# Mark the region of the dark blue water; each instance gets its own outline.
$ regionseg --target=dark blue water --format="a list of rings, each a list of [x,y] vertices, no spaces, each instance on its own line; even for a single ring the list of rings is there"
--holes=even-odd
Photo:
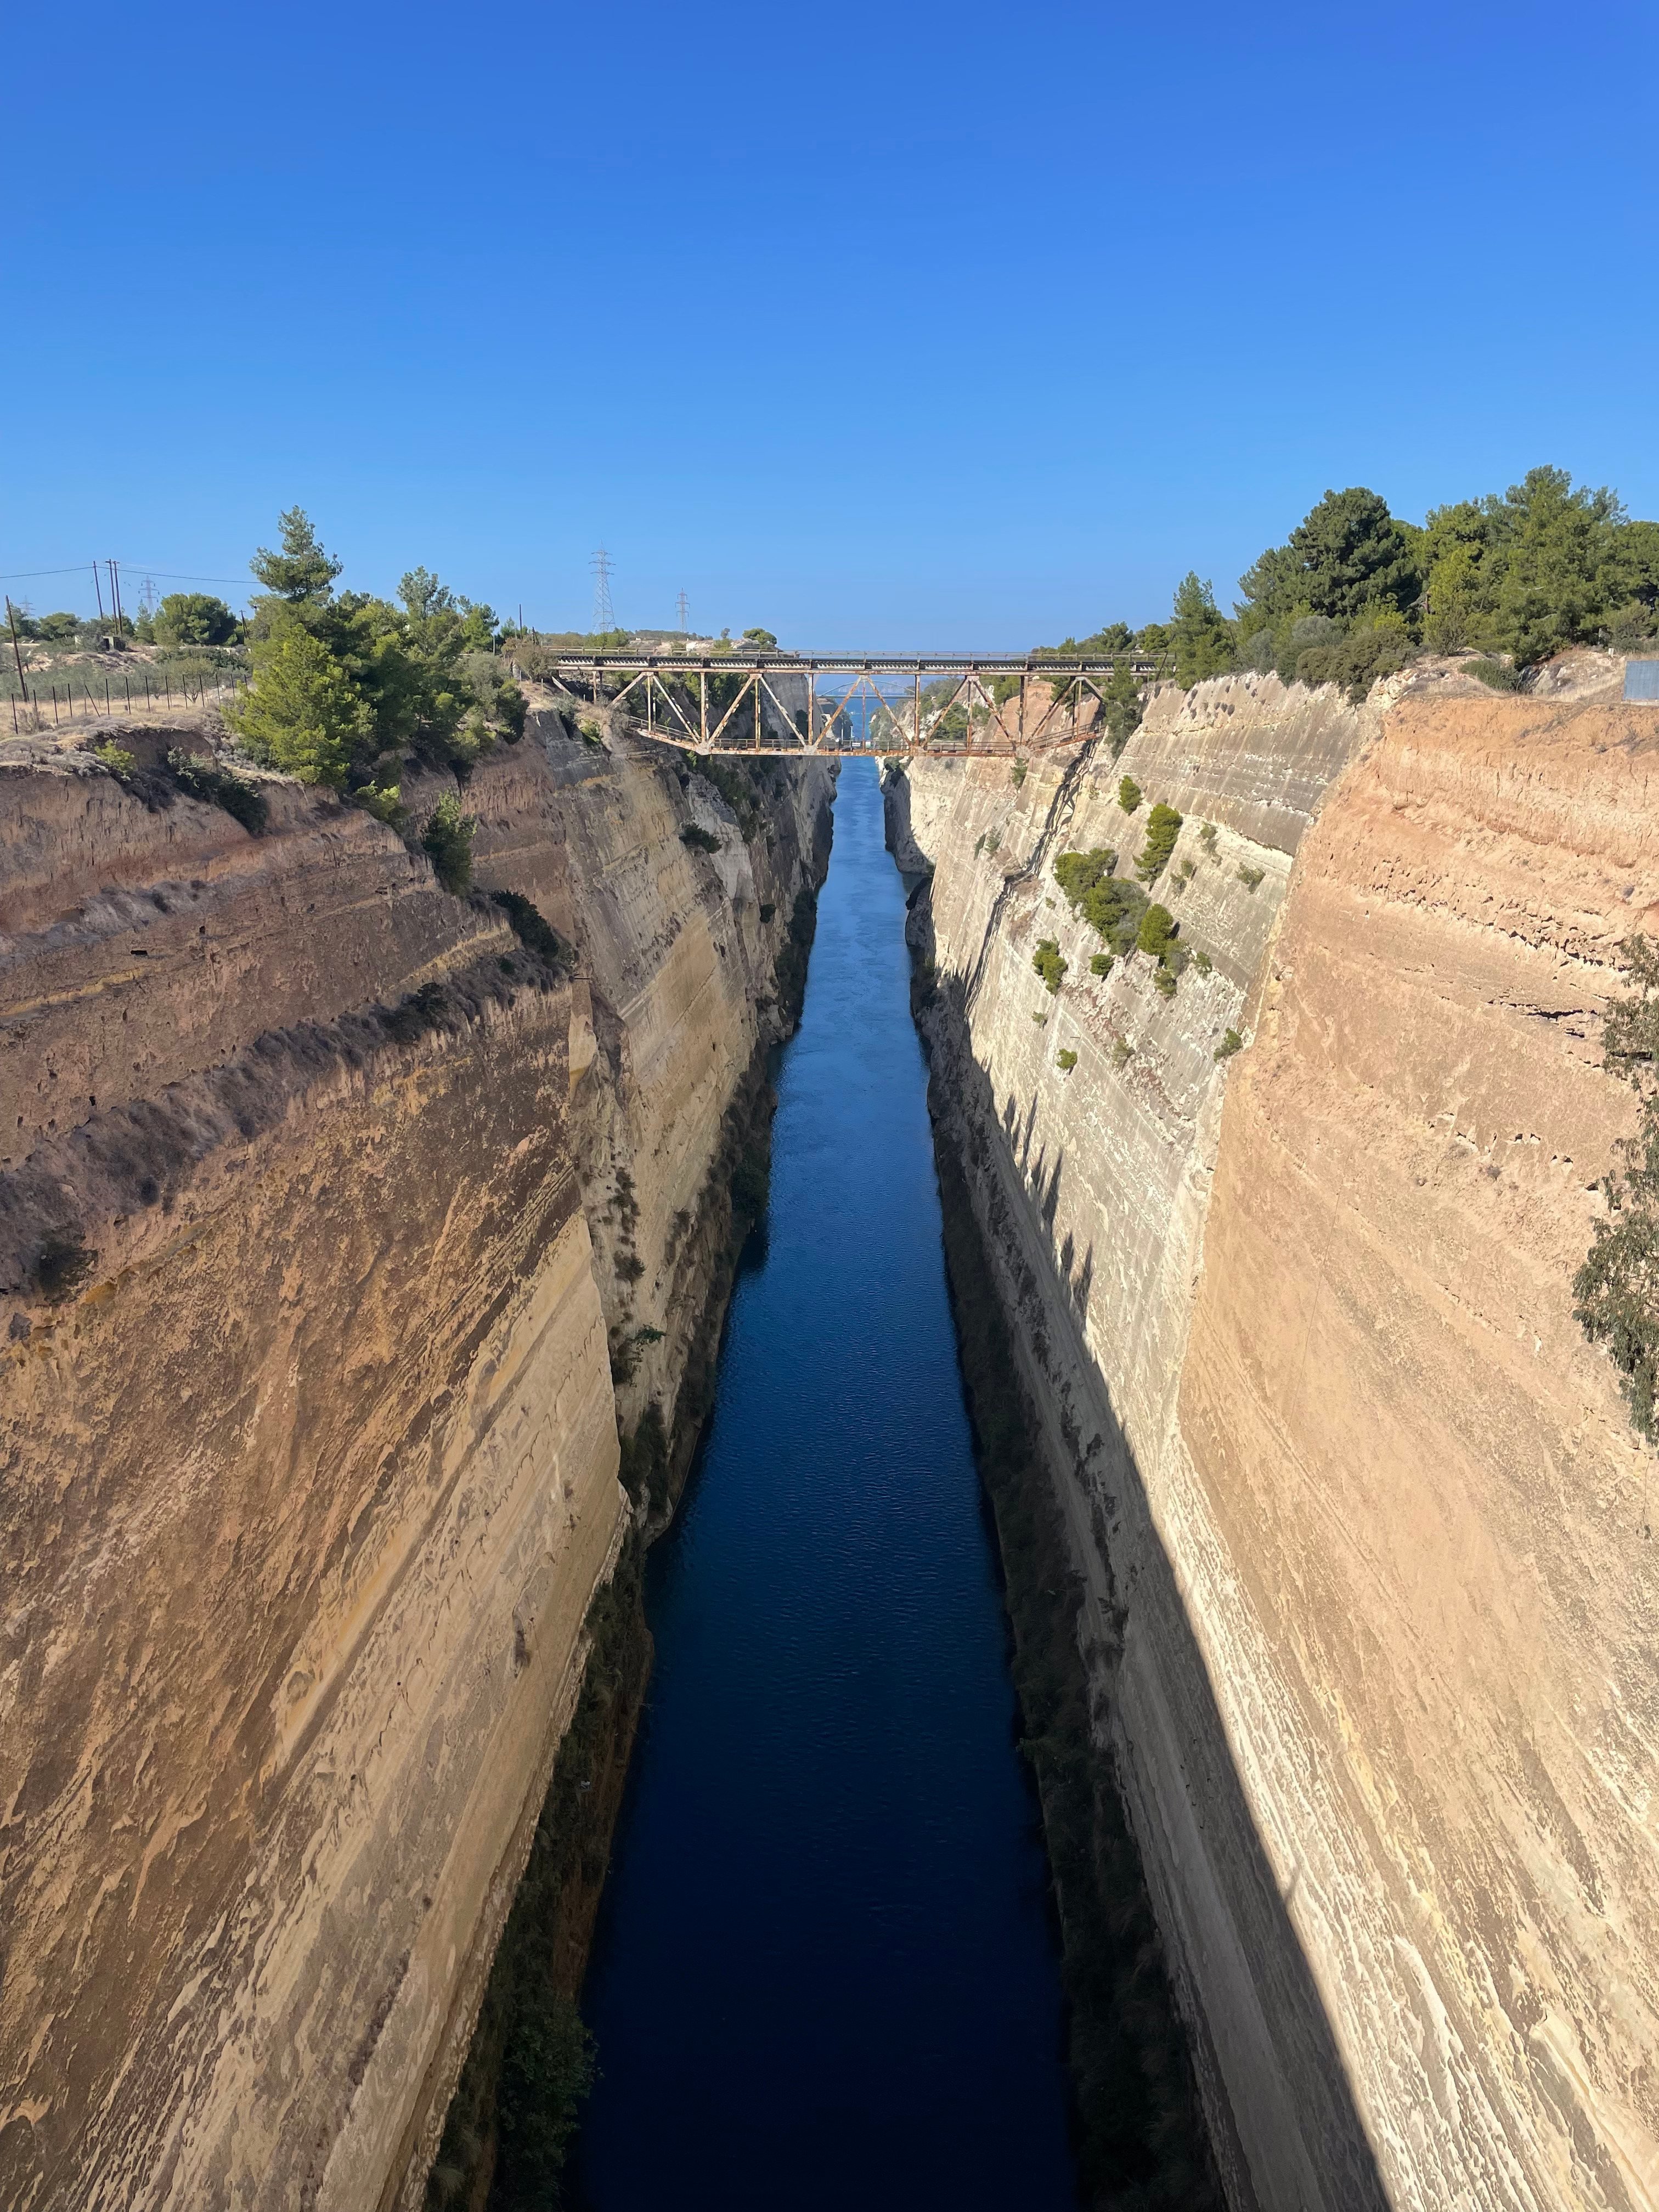
[[[908,1010],[902,884],[884,848],[874,764],[846,766],[800,1031],[782,1056],[765,1256],[739,1277],[720,1364],[714,1414],[677,1525],[654,1552],[647,1589],[657,1659],[584,2001],[603,2069],[580,2140],[579,2195],[592,2212],[805,2208],[1044,2211],[1073,2206],[1058,1966],[1035,1807],[1017,1752],[1001,1605],[981,1505],[947,1303],[922,1059]]]

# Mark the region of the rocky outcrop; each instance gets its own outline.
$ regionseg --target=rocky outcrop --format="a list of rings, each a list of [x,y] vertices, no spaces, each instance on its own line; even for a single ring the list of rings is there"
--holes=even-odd
[[[1361,710],[1267,679],[1231,679],[1157,702],[1119,765],[1085,750],[1038,757],[1018,786],[1006,763],[915,763],[889,789],[896,856],[933,877],[913,914],[940,1139],[962,1160],[1085,1577],[1096,1723],[1139,1837],[1230,2193],[1238,2203],[1636,2207],[1659,2201],[1659,1864],[1650,1819],[1659,1745],[1648,1473],[1608,1368],[1573,1323],[1571,1286],[1631,1095],[1599,1069],[1598,1036],[1622,937],[1659,919],[1659,821],[1647,792],[1659,739],[1651,715],[1598,697],[1495,698],[1455,682],[1401,680]],[[1058,850],[1138,844],[1113,795],[1123,771],[1188,817],[1159,890],[1212,966],[1161,999],[1143,957],[1092,977],[1093,932],[1073,919],[1051,872]],[[1071,963],[1054,999],[1030,968],[1039,936]],[[1213,1059],[1230,1025],[1247,1048]]]
[[[265,835],[188,797],[128,790],[86,756],[33,744],[0,750],[0,1080],[9,1155],[0,1182],[0,2198],[20,2206],[373,2205],[428,2156],[583,1667],[582,1620],[624,1529],[613,1364],[635,1401],[672,1394],[705,1297],[693,1224],[732,1097],[778,1025],[771,975],[794,907],[826,862],[830,773],[817,763],[771,773],[744,835],[720,793],[619,726],[588,743],[550,710],[475,775],[475,896],[453,899],[395,833],[329,797],[271,779]],[[517,937],[490,890],[532,899],[563,943],[538,950]]]

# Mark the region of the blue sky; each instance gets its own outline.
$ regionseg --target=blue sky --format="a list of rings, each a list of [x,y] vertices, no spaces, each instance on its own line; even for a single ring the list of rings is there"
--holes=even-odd
[[[1407,516],[1553,461],[1659,514],[1659,289],[1654,281],[1658,14],[1650,6],[1123,7],[925,5],[438,8],[358,3],[295,15],[182,3],[158,14],[103,6],[12,21],[0,170],[9,220],[0,573],[53,568],[113,553],[131,568],[237,578],[285,505],[304,504],[356,585],[386,590],[414,563],[543,627],[586,626],[592,548],[611,549],[621,620],[668,624],[683,586],[697,628],[764,623],[799,646],[1007,647],[1164,613],[1176,578],[1194,565],[1227,604],[1239,571],[1329,486],[1369,483]],[[91,599],[73,576],[8,582],[39,610]]]

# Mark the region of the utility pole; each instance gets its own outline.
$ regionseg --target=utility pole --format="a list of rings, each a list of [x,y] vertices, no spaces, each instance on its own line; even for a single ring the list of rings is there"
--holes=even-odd
[[[118,590],[118,570],[117,562],[112,558],[108,563],[112,591],[112,605],[114,611],[115,635],[118,644],[122,631],[123,618]]]
[[[105,611],[98,564],[95,560],[91,565],[95,590],[100,625],[105,622]]]
[[[611,558],[602,544],[592,556],[590,564],[594,574],[593,629],[596,634],[613,630],[617,626],[612,604],[610,584],[612,566]]]
[[[686,593],[683,586],[678,593],[677,603],[678,625],[682,636],[688,634],[689,604]]]
[[[14,648],[14,653],[21,692],[27,703],[28,697],[27,687],[21,661],[14,609],[8,594],[5,600],[8,623]]]

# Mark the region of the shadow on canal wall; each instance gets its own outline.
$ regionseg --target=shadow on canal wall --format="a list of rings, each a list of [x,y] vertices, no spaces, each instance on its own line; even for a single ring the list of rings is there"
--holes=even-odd
[[[1091,1296],[1110,1255],[1056,1238],[1055,1222],[1066,1156],[1034,1143],[1035,1116],[1005,1117],[969,1036],[969,1009],[992,960],[1009,961],[987,928],[970,976],[940,968],[933,911],[935,877],[908,874],[914,1009],[931,1065],[929,1096],[963,1358],[1002,1550],[1028,1747],[1040,1789],[1063,1934],[1080,2147],[1091,2205],[1103,2208],[1231,2204],[1381,2212],[1389,2201],[1327,2010],[1245,1796],[1187,1605],[1156,1524],[1145,1475],[1085,1334]],[[1035,851],[1064,838],[1076,782],[1075,763],[1061,767],[1036,816]]]

